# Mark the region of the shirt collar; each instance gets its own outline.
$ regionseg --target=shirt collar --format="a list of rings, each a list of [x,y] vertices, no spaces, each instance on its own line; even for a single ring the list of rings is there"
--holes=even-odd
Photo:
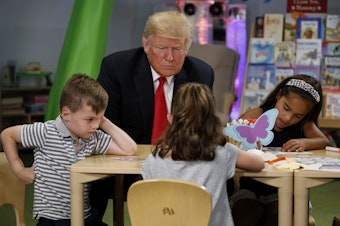
[[[153,66],[150,66],[152,74],[153,80],[154,83],[157,79],[158,80],[159,77],[162,77],[151,67]],[[173,74],[172,76],[166,77],[167,81],[168,84],[172,83],[174,79],[174,78]]]

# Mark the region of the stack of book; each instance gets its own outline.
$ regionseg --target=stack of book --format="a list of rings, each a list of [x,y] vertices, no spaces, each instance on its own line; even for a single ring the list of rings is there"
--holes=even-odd
[[[24,103],[23,105],[27,113],[40,113],[45,112],[48,99],[48,95],[46,94],[29,94],[31,95],[26,95],[24,98]]]
[[[12,97],[2,98],[1,101],[1,107],[2,113],[3,115],[14,114],[24,114],[25,112],[25,110],[22,105],[23,105],[23,97],[19,96],[17,97]]]

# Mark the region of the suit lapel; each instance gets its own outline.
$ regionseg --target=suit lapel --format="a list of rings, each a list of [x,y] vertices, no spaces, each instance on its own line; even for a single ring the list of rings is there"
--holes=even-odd
[[[143,54],[136,63],[136,70],[133,77],[134,85],[136,87],[137,97],[139,101],[140,107],[141,112],[145,121],[143,122],[146,130],[150,130],[150,132],[152,128],[149,128],[153,121],[153,117],[154,111],[153,113],[154,99],[154,92],[152,76],[150,66],[148,62],[145,54]]]

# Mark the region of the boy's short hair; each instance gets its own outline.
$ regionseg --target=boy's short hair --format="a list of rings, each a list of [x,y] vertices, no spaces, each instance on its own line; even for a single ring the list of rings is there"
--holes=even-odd
[[[103,110],[105,110],[108,104],[108,94],[100,84],[94,79],[84,74],[74,74],[66,83],[62,91],[60,102],[60,112],[64,106],[69,107],[72,112],[75,112],[84,106],[84,105],[91,106],[93,110],[97,113]]]

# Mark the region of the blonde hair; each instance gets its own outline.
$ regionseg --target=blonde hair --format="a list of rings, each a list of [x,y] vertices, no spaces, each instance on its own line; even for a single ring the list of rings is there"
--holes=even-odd
[[[192,40],[191,36],[192,32],[192,27],[189,21],[185,17],[184,15],[178,12],[174,11],[165,11],[163,12],[159,12],[154,14],[149,17],[144,28],[143,39],[147,39],[152,36],[155,35],[162,37],[169,38],[180,39],[184,39],[184,43],[187,51],[190,48]]]

